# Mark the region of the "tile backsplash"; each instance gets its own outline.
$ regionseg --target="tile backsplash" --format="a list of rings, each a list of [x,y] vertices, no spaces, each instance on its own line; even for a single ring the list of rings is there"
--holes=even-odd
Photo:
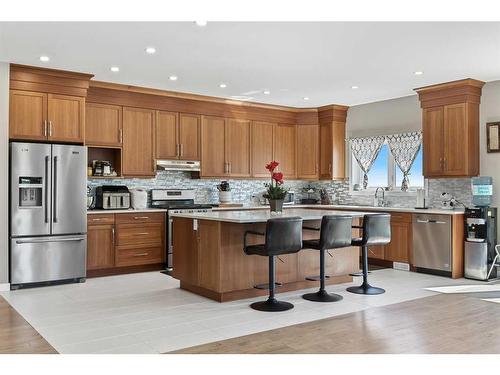
[[[192,188],[196,193],[195,203],[218,203],[218,192],[216,186],[222,179],[199,179],[191,178],[190,172],[174,171],[159,171],[155,178],[147,179],[140,178],[124,179],[88,179],[88,186],[94,188],[100,185],[125,185],[130,188],[141,188],[149,190],[155,188],[177,188],[181,189]],[[309,185],[317,189],[322,188],[326,189],[334,203],[373,204],[373,196],[350,196],[348,180],[334,181],[318,181],[286,180],[285,185],[290,191],[294,191],[297,203],[301,198],[306,198],[307,194],[301,190]],[[471,205],[471,198],[470,178],[457,178],[455,179],[432,179],[428,181],[428,205],[438,207],[440,203],[440,196],[442,192],[447,192],[466,205]],[[256,198],[263,194],[265,180],[226,179],[231,185],[233,202],[249,204],[256,203]],[[387,199],[393,206],[404,207],[414,207],[416,203],[416,196],[389,195]]]

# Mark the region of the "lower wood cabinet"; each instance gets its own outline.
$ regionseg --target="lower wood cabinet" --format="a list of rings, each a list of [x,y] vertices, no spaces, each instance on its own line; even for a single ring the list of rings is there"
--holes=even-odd
[[[138,266],[159,265],[164,263],[166,250],[165,243],[165,213],[121,213],[119,214],[89,214],[87,220],[88,226],[87,245],[87,270],[92,272],[89,276],[93,276],[92,271],[100,271],[95,275],[100,275],[108,273],[125,273],[131,270],[123,267]]]
[[[373,246],[369,248],[368,257],[374,259],[378,259],[393,262],[412,263],[411,257],[412,255],[412,215],[408,213],[393,213],[391,216],[391,242],[384,246]]]

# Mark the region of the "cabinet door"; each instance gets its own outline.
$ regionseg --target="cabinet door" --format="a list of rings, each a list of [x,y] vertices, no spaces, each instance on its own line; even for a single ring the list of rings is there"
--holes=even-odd
[[[274,130],[275,125],[271,123],[254,121],[252,124],[251,139],[251,151],[252,177],[262,177],[269,178],[269,172],[265,167],[269,162],[273,160],[273,152]]]
[[[345,126],[346,126],[344,122],[333,122],[332,129],[332,147],[331,172],[331,179],[342,179],[346,178],[345,165]]]
[[[443,159],[444,167],[444,175],[449,176],[464,176],[468,174],[467,167],[467,154],[468,150],[467,145],[467,137],[466,108],[466,103],[459,103],[461,104],[448,105],[444,107],[444,150]]]
[[[320,124],[319,136],[320,158],[320,171],[319,178],[327,180],[332,179],[332,163],[333,149],[332,126],[331,122]]]
[[[206,177],[222,177],[227,176],[227,167],[225,159],[225,118],[203,116],[201,126],[201,176]]]
[[[281,124],[277,124],[275,128],[274,147],[274,159],[280,163],[279,169],[283,173],[285,178],[293,179],[297,178],[296,161],[296,125]]]
[[[423,109],[423,173],[425,177],[441,176],[443,173],[443,150],[444,112],[443,107],[435,107],[431,108]]]
[[[47,115],[47,94],[35,92],[20,91],[11,89],[9,103],[10,110],[9,117],[9,123],[10,139],[40,140],[46,140],[48,133],[46,121]]]
[[[196,115],[188,114],[182,114],[182,112],[179,116],[179,125],[178,127],[179,131],[180,159],[185,160],[200,160],[200,116]]]
[[[157,111],[156,118],[156,159],[178,159],[179,154],[178,123],[178,114],[173,112]]]
[[[316,125],[297,125],[297,172],[298,178],[309,179],[317,179],[319,171],[318,151],[319,147],[319,127]]]
[[[85,142],[87,145],[108,146],[113,146],[122,147],[122,107],[120,106],[92,103],[86,103],[85,120]]]
[[[49,122],[49,140],[56,141],[83,143],[84,139],[85,107],[85,99],[81,97],[63,95],[47,94],[47,118]]]
[[[147,109],[131,108],[125,107],[123,110],[123,157],[122,174],[126,176],[154,176],[154,132],[155,112]]]
[[[403,222],[391,222],[391,242],[385,246],[385,253],[384,257],[386,260],[400,262],[409,263],[410,252],[410,248],[412,240],[411,227],[411,223]]]
[[[225,141],[226,159],[228,166],[229,175],[236,177],[250,177],[251,173],[250,150],[250,144],[251,140],[250,135],[251,132],[250,121],[234,119],[228,119],[226,122]]]
[[[87,270],[90,270],[115,267],[115,253],[114,244],[115,240],[114,229],[114,225],[94,225],[88,226],[87,241]]]

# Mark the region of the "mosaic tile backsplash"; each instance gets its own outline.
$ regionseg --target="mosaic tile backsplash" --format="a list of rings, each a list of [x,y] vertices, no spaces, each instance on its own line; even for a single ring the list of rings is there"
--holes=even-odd
[[[218,203],[218,192],[216,186],[222,179],[192,179],[189,172],[173,171],[159,171],[155,178],[147,179],[88,179],[88,186],[94,188],[100,185],[125,185],[130,188],[141,188],[149,190],[155,188],[176,188],[180,189],[193,188],[196,193],[195,203]],[[286,180],[285,185],[290,191],[294,191],[296,202],[303,198],[307,198],[307,194],[303,192],[303,188],[310,186],[317,189],[324,188],[328,193],[333,203],[373,204],[373,196],[350,195],[348,180],[338,181],[316,181],[310,182],[299,180]],[[440,203],[440,196],[442,192],[447,192],[466,205],[471,205],[470,178],[461,178],[459,179],[433,179],[428,181],[428,206],[439,207]],[[232,201],[247,204],[256,204],[265,189],[264,184],[266,180],[254,180],[228,179],[232,192]],[[403,207],[414,207],[416,203],[416,196],[394,195],[388,193],[386,199],[392,206]]]

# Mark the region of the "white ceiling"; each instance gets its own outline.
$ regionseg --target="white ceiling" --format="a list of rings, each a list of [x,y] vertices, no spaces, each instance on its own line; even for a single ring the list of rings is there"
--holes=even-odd
[[[5,23],[0,23],[0,61],[93,73],[98,80],[215,96],[248,95],[253,101],[300,107],[310,107],[334,103],[352,105],[411,95],[416,87],[470,77],[486,81],[500,80],[500,23],[408,23],[330,22],[316,23],[306,22],[266,23],[210,22],[203,28],[192,22],[120,23]],[[154,46],[157,50],[156,55],[146,55],[146,46]],[[39,62],[40,55],[49,55],[50,61],[46,63]],[[121,72],[115,73],[110,71],[110,66],[118,66]],[[171,75],[179,76],[177,81],[168,80]],[[418,70],[425,72],[420,77],[413,74]],[[263,90],[271,90],[271,95],[264,95]],[[220,83],[228,84],[225,89],[219,88]],[[360,87],[356,90],[350,89],[353,84]]]

